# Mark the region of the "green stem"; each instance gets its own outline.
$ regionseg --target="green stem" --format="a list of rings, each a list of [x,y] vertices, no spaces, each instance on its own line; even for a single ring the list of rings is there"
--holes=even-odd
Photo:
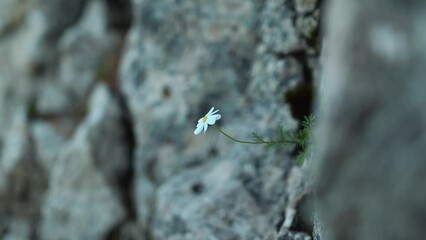
[[[233,141],[240,143],[249,144],[270,144],[285,143],[298,144],[298,142],[296,141],[288,141],[290,140],[284,141],[263,141],[259,142],[251,141],[245,141],[239,140],[229,135],[220,129],[218,126],[214,125],[213,126],[213,127],[225,136]]]

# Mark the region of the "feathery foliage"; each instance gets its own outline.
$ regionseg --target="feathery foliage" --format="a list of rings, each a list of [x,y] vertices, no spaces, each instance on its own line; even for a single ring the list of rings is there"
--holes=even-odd
[[[281,125],[277,127],[277,138],[271,141],[267,141],[261,136],[253,132],[252,133],[252,138],[255,143],[260,144],[265,144],[266,148],[281,147],[285,147],[295,143],[300,150],[297,155],[296,162],[298,165],[302,165],[305,158],[309,157],[312,152],[312,129],[315,119],[314,115],[304,116],[304,119],[301,123],[301,129],[295,133],[290,131],[286,131]]]
[[[311,133],[315,118],[313,114],[309,116],[305,116],[304,119],[301,123],[301,128],[298,132],[286,131],[282,126],[278,126],[277,129],[276,138],[271,140],[266,140],[261,136],[254,132],[252,132],[252,141],[246,141],[237,139],[228,134],[215,125],[212,126],[226,137],[231,140],[239,143],[248,144],[264,144],[266,148],[281,147],[285,147],[291,145],[296,145],[296,149],[298,150],[298,154],[296,158],[296,162],[298,165],[302,165],[304,160],[311,154],[312,150],[312,135]],[[201,123],[197,128],[202,126],[203,119],[200,119]],[[197,133],[198,132],[194,132],[194,134],[198,134],[201,130]]]
[[[311,114],[312,115],[306,116],[305,115],[304,119],[301,124],[302,127],[298,134],[298,139],[297,137],[298,144],[300,148],[301,149],[296,158],[296,162],[298,165],[302,165],[304,161],[312,152],[312,128],[314,124],[315,116]]]

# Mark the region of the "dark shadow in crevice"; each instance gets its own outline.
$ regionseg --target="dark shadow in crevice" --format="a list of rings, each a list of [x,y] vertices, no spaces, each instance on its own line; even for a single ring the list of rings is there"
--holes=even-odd
[[[108,19],[107,22],[108,29],[121,32],[126,33],[127,31],[130,27],[132,20],[132,9],[131,2],[128,0],[106,0],[107,8]]]
[[[286,91],[283,95],[283,101],[288,104],[289,104],[292,116],[299,121],[303,121],[305,116],[309,116],[312,112],[312,106],[314,94],[314,88],[313,71],[308,63],[308,57],[307,53],[303,50],[299,50],[289,53],[280,53],[276,54],[278,58],[282,59],[293,58],[300,64],[301,68],[301,79],[300,83]]]
[[[313,232],[314,223],[313,218],[314,209],[313,208],[313,195],[311,194],[307,194],[302,197],[298,202],[296,206],[296,214],[292,224],[290,228],[290,231],[307,233],[312,236]]]

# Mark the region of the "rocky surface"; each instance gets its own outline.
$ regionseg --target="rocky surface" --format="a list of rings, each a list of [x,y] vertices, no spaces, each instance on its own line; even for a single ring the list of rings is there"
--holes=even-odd
[[[120,123],[120,112],[117,104],[112,98],[105,86],[99,85],[94,91],[89,108],[90,113],[77,129],[74,136],[59,153],[49,176],[49,191],[46,196],[42,214],[41,239],[58,239],[68,235],[81,239],[100,239],[113,227],[122,221],[125,216],[125,210],[120,199],[119,178],[125,173],[129,163],[129,148],[123,136],[124,131]]]
[[[426,73],[423,63],[426,59],[426,30],[423,26],[426,22],[426,1],[403,1],[365,0],[357,1],[330,1],[329,19],[327,19],[328,35],[324,78],[320,106],[320,120],[318,128],[318,183],[317,187],[318,207],[326,239],[421,239],[425,238],[426,194],[424,188],[426,163],[424,159],[426,139],[425,131],[426,121],[425,107],[426,101],[424,91],[426,84],[424,77]]]
[[[276,126],[283,125],[287,130],[297,131],[301,115],[311,112],[312,82],[317,75],[319,2],[315,1],[268,0],[262,1],[247,0],[129,1],[89,0],[69,1],[5,0],[0,3],[0,55],[5,57],[0,59],[0,217],[0,239],[309,239],[312,230],[299,227],[287,218],[289,225],[285,236],[278,232],[288,211],[295,209],[300,195],[306,193],[294,175],[302,170],[294,164],[294,148],[266,150],[260,146],[247,146],[231,142],[211,129],[204,135],[194,136],[193,131],[197,120],[213,106],[219,109],[223,117],[217,124],[237,138],[250,139],[253,130],[269,138],[274,137]]]

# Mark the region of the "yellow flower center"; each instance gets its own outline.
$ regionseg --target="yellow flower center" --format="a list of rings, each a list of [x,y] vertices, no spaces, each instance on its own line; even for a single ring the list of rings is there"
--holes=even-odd
[[[205,123],[207,120],[207,115],[202,118],[202,122]]]

